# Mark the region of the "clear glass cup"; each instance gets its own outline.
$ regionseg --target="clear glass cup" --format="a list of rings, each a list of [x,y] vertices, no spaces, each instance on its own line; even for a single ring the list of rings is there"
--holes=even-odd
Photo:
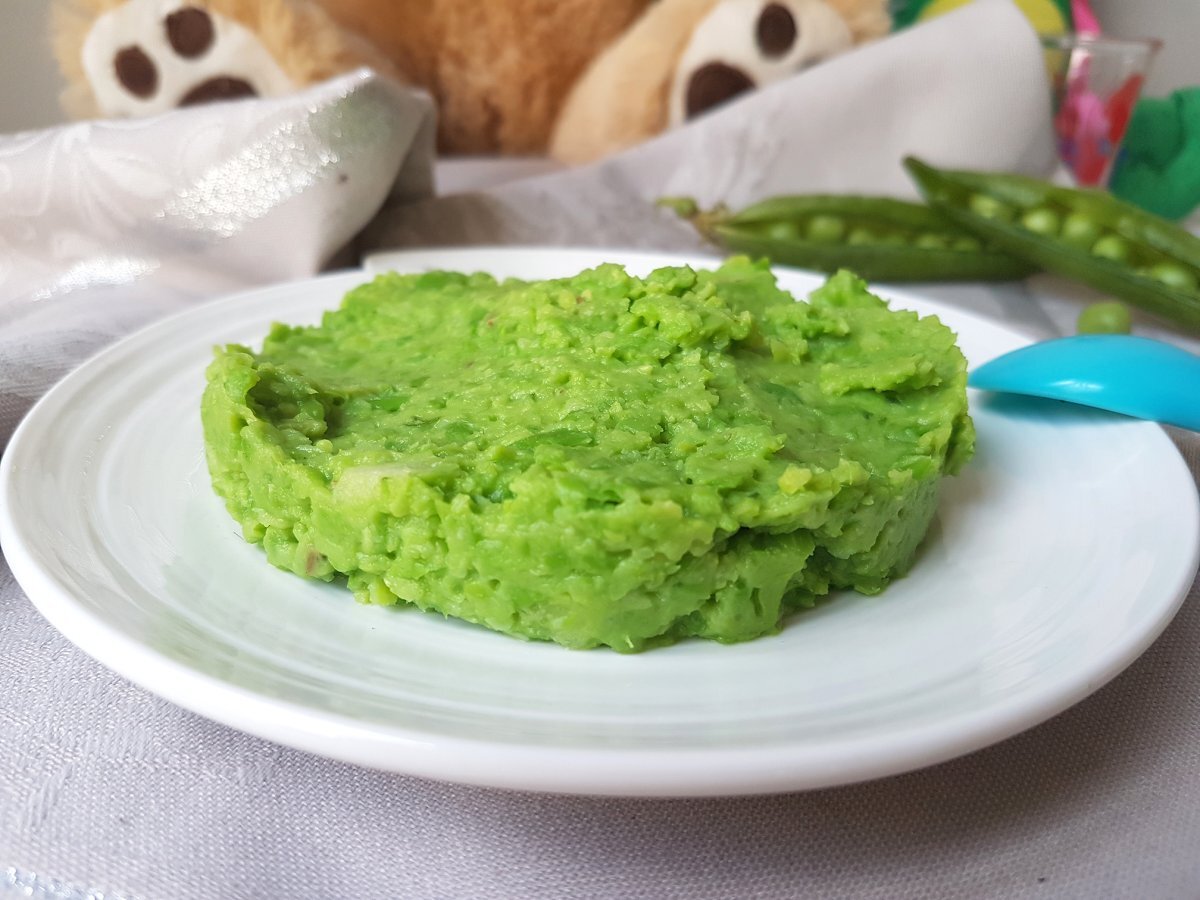
[[[1105,187],[1151,64],[1162,43],[1155,39],[1128,40],[1072,34],[1042,38],[1053,91],[1054,125],[1060,159],[1076,186]]]

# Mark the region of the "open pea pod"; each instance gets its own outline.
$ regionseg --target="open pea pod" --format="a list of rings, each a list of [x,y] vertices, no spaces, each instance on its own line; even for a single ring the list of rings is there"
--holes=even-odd
[[[705,213],[686,208],[681,210],[704,235],[727,249],[756,256],[765,256],[773,262],[830,272],[846,268],[869,280],[890,281],[998,280],[1022,278],[1033,270],[1027,263],[984,244],[944,216],[926,206],[880,197],[824,195],[776,196],[735,213],[720,209]]]
[[[1008,174],[942,170],[910,157],[903,162],[929,203],[961,227],[1031,265],[1069,277],[1192,330],[1200,331],[1200,239],[1175,225],[1101,191],[1072,189],[1022,176]]]

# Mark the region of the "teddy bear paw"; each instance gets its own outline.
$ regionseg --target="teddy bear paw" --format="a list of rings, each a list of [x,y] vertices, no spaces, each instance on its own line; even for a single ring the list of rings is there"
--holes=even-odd
[[[83,44],[82,63],[100,113],[105,116],[145,116],[177,107],[218,100],[277,95],[291,91],[294,85],[256,35],[242,25],[211,10],[172,0],[130,0],[97,18]]]
[[[676,126],[745,92],[779,80],[813,64],[850,48],[855,41],[845,20],[824,0],[722,0],[698,23],[677,65],[669,94],[669,123]]]

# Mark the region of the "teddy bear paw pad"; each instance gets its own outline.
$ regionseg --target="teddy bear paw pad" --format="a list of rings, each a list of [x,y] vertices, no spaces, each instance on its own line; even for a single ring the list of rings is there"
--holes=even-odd
[[[854,41],[846,21],[823,0],[722,0],[698,23],[680,59],[671,85],[669,106],[670,124],[677,125],[750,90],[777,81],[806,67],[848,49]]]
[[[82,53],[84,70],[102,116],[144,116],[198,103],[258,96],[273,96],[291,91],[295,87],[257,36],[245,26],[212,10],[184,3],[164,4],[162,0],[129,0],[97,18],[84,41]]]

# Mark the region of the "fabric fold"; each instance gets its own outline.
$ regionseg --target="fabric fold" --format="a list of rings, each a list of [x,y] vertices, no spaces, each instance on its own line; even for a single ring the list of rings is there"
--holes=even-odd
[[[21,414],[56,380],[97,349],[144,324],[187,305],[217,294],[316,274],[352,240],[385,201],[406,202],[432,193],[435,117],[431,99],[362,70],[286,98],[194,107],[146,120],[83,123],[0,138],[0,443],[7,439]]]

